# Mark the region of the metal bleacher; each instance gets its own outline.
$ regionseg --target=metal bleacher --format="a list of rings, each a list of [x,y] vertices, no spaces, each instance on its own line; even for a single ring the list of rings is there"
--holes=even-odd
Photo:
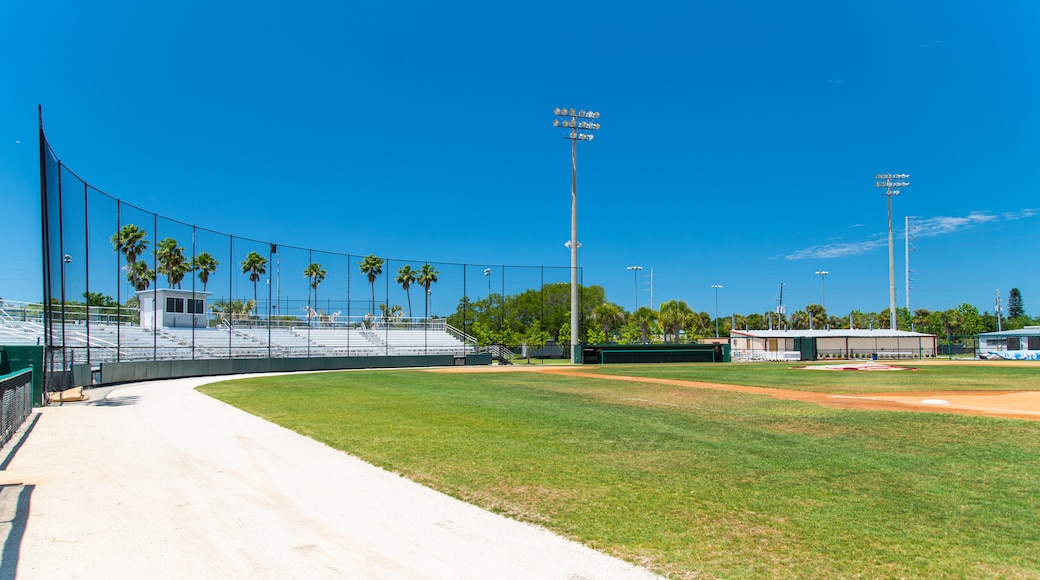
[[[52,344],[65,345],[72,362],[89,362],[92,366],[103,362],[229,358],[266,358],[378,356],[465,354],[477,352],[475,344],[466,341],[464,335],[446,324],[412,327],[406,325],[368,328],[360,324],[331,327],[309,327],[305,325],[286,327],[242,327],[225,325],[207,328],[160,328],[155,331],[130,323],[71,321],[53,326]],[[0,317],[0,345],[44,344],[44,330],[41,322],[16,320]]]

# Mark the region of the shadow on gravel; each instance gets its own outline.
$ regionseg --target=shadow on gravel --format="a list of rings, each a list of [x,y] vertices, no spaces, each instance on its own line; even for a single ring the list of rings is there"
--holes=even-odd
[[[19,428],[20,434],[17,434],[17,438],[12,438],[1,450],[0,457],[2,457],[2,461],[0,461],[0,471],[6,470],[9,464],[28,437],[40,418],[40,413],[32,413],[29,419],[27,419],[28,425],[23,424],[24,428]]]
[[[10,484],[12,485],[0,485],[0,538],[3,538],[3,547],[0,553],[0,579],[15,579],[19,561],[21,544],[24,535],[29,514],[31,496],[34,490],[35,485]]]
[[[109,407],[118,407],[132,405],[138,402],[140,397],[135,395],[134,395],[115,398],[103,398],[96,400],[88,400],[78,404],[86,406]]]

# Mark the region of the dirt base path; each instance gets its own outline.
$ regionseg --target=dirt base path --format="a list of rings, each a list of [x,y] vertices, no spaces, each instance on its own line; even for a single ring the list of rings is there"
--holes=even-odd
[[[672,385],[691,388],[710,389],[754,394],[778,399],[802,401],[841,409],[908,411],[915,412],[933,412],[993,416],[1040,421],[1040,391],[946,391],[876,393],[867,395],[833,394],[681,380],[599,374],[584,371],[580,366],[517,366],[461,367],[447,369],[442,372],[538,372],[594,379],[626,381]]]

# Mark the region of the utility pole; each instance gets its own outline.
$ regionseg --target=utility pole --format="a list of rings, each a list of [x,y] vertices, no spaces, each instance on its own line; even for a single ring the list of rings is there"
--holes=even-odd
[[[634,305],[633,314],[638,308],[638,272],[644,269],[642,268],[644,267],[637,265],[626,267],[626,270],[633,271]]]
[[[828,317],[826,312],[825,299],[825,277],[830,273],[825,270],[820,270],[815,272],[815,274],[821,276],[821,306],[823,309],[823,313],[825,324],[825,328],[829,329],[829,324],[827,324]],[[810,314],[810,324],[812,324],[812,318]]]
[[[577,179],[576,146],[578,141],[591,141],[594,137],[592,131],[600,129],[600,124],[592,120],[599,118],[600,113],[591,111],[560,108],[556,108],[553,113],[556,117],[553,121],[553,126],[569,129],[562,137],[572,141],[571,226],[571,236],[568,242],[571,254],[571,334],[572,362],[577,363],[581,362],[581,354],[579,344],[578,257],[577,214]]]
[[[1002,332],[1001,311],[1001,300],[999,287],[996,292],[995,305],[995,311],[997,322],[998,332]]]
[[[910,317],[911,331],[915,330],[913,311],[911,309],[911,302],[910,298],[911,290],[911,285],[910,252],[916,251],[916,247],[912,243],[911,229],[913,225],[910,220],[917,216],[906,216],[905,221],[905,277],[906,307]]]
[[[654,271],[651,267],[649,277],[649,307],[652,311],[654,308],[654,301],[653,297],[654,287]]]
[[[876,188],[883,188],[887,191],[881,195],[887,196],[888,224],[889,275],[890,329],[895,330],[897,326],[896,319],[896,299],[894,265],[894,254],[892,220],[892,197],[899,195],[901,188],[909,186],[909,181],[903,181],[909,178],[909,174],[876,174]]]

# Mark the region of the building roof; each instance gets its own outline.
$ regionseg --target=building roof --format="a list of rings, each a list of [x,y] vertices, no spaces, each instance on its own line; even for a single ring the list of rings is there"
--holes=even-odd
[[[999,332],[980,333],[979,337],[1003,337],[1040,336],[1040,326],[1027,326],[1021,329],[1011,330],[1006,330]]]
[[[730,335],[747,336],[762,338],[907,338],[934,337],[935,335],[910,331],[881,329],[832,329],[828,330],[732,330]]]
[[[156,293],[179,296],[200,296],[204,297],[213,294],[212,292],[200,290],[181,289],[169,288],[153,288],[155,289],[140,290],[135,293],[139,295],[148,295]]]

